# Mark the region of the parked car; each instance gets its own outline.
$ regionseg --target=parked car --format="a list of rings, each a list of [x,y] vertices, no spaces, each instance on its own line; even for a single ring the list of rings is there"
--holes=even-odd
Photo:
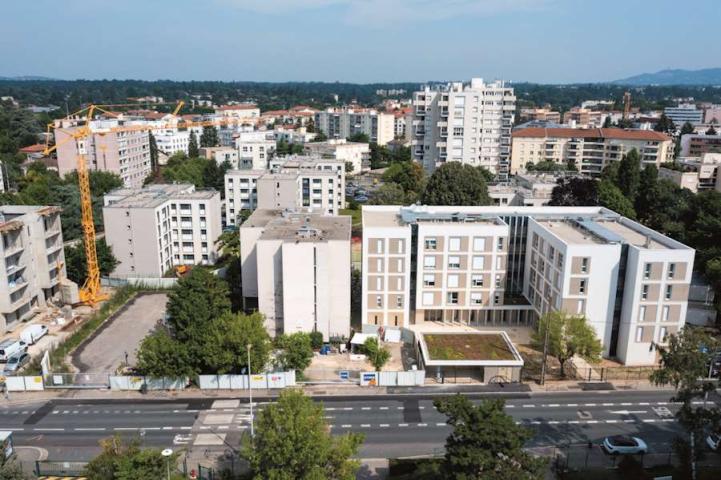
[[[356,195],[354,198],[355,201],[359,203],[364,203],[368,201],[369,199],[367,196],[363,195]]]
[[[718,451],[721,446],[721,433],[710,433],[706,438],[706,442],[709,447],[714,451]]]
[[[9,358],[2,373],[6,375],[11,374],[15,374],[25,365],[30,362],[31,358],[30,354],[24,352],[20,352],[13,355]]]
[[[614,436],[610,436],[605,438],[602,445],[605,451],[610,454],[643,454],[647,452],[648,448],[646,443],[641,438],[622,435],[618,435]]]
[[[21,352],[27,352],[27,346],[25,342],[21,340],[15,339],[9,339],[0,343],[0,362],[7,362],[10,357],[16,353]]]
[[[20,339],[28,345],[32,345],[39,339],[48,333],[48,327],[45,325],[34,324],[29,326],[22,331],[20,335]]]

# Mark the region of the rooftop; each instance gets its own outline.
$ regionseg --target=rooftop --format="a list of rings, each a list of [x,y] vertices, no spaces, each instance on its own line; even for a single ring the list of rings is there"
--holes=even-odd
[[[522,359],[505,332],[500,332],[436,333],[419,333],[422,351],[426,365],[489,366],[523,366]]]
[[[586,129],[564,128],[536,128],[532,127],[513,131],[512,135],[516,138],[545,138],[549,137],[564,138],[601,138],[631,140],[662,141],[672,140],[668,136],[662,133],[648,130],[627,130],[616,128],[600,128]]]
[[[565,242],[569,244],[603,244],[608,243],[602,238],[595,235],[587,230],[581,228],[574,222],[563,220],[542,220],[537,222],[548,231],[552,233]]]
[[[641,232],[631,228],[629,226],[617,221],[602,221],[600,220],[595,223],[623,238],[628,243],[637,247],[654,250],[659,249],[666,249],[671,248],[650,235],[646,235]]]
[[[196,190],[193,184],[153,184],[139,189],[129,188],[122,188],[114,190],[105,195],[104,202],[104,208],[154,208],[168,201],[175,200],[195,200],[210,199],[219,194],[216,190],[211,189],[205,190]]]
[[[289,210],[265,209],[256,209],[246,221],[242,224],[241,228],[265,228],[259,239],[272,240],[278,240],[300,242],[318,242],[334,240],[350,240],[351,228],[351,216],[333,216]]]

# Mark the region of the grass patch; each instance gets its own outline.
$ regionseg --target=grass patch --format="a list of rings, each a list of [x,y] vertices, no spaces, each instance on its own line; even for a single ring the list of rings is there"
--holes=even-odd
[[[362,212],[360,208],[356,209],[346,209],[340,209],[340,215],[348,215],[352,217],[352,226],[356,227],[360,227],[362,223]]]
[[[515,356],[502,336],[498,334],[425,334],[424,339],[428,348],[430,360],[514,360]]]
[[[424,458],[422,459],[391,459],[389,462],[389,473],[388,480],[434,480],[442,477],[440,471],[443,459],[437,458]]]

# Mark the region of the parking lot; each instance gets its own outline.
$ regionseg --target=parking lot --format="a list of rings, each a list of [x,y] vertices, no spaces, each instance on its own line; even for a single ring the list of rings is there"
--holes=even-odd
[[[127,353],[129,365],[134,365],[136,357],[136,352],[142,340],[153,330],[164,315],[167,298],[165,294],[154,293],[140,295],[136,297],[107,321],[83,344],[74,353],[72,359],[73,364],[83,373],[112,373],[125,363]]]

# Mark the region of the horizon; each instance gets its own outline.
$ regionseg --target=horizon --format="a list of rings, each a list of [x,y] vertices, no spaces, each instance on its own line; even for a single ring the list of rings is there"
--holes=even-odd
[[[38,0],[31,5],[11,3],[0,21],[4,35],[0,36],[0,54],[4,59],[0,77],[40,76],[60,80],[100,80],[264,82],[270,83],[305,82],[368,84],[383,83],[428,83],[430,78],[482,79],[550,85],[608,83],[642,74],[671,69],[694,70],[718,67],[706,63],[721,56],[721,47],[713,36],[719,17],[717,3],[712,0],[698,1],[679,22],[677,1],[661,0],[649,8],[648,2],[615,0],[584,5],[570,0],[455,0],[449,3],[424,0],[211,0],[201,3],[190,0],[143,2],[132,0],[119,4],[81,0]],[[687,45],[704,45],[704,49],[691,49]]]

